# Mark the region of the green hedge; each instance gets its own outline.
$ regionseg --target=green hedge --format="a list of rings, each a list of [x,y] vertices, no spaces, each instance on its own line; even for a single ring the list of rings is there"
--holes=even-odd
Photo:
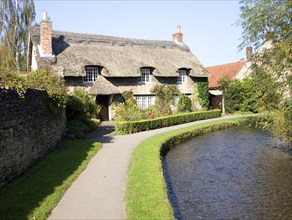
[[[116,122],[115,126],[116,128],[116,133],[119,134],[129,134],[149,130],[176,125],[205,119],[220,117],[221,113],[221,111],[217,109],[216,110],[206,111],[187,113],[176,115],[172,115],[164,117],[161,117],[153,119],[137,121],[121,122]]]

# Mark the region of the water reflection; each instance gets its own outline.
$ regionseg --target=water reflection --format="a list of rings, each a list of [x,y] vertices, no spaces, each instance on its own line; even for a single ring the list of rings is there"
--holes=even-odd
[[[200,136],[190,141],[177,146],[166,155],[163,161],[163,165],[166,182],[168,186],[169,196],[175,211],[175,218],[181,219],[292,219],[292,168],[291,151],[280,149],[269,133],[253,128],[240,126]]]

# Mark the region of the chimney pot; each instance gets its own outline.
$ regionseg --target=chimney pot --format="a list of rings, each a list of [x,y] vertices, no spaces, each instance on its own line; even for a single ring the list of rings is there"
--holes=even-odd
[[[43,13],[43,20],[47,20],[47,12],[45,10]]]
[[[181,31],[181,27],[179,24],[177,27],[177,32],[173,34],[173,41],[178,44],[183,44],[183,35]]]

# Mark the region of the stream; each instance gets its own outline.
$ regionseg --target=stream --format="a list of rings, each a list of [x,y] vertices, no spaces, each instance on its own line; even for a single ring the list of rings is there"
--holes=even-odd
[[[247,126],[238,126],[199,136],[189,141],[176,146],[167,153],[163,160],[163,167],[164,175],[168,189],[168,195],[174,209],[175,219],[188,219],[192,220],[201,219],[230,219],[234,220],[245,219],[292,219],[292,153],[291,148],[277,142],[270,133],[262,130]]]

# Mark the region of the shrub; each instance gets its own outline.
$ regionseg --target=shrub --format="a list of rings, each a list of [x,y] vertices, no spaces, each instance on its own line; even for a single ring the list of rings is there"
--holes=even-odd
[[[192,110],[192,102],[190,98],[184,95],[182,96],[181,97],[178,102],[178,111],[181,112],[191,112]]]
[[[116,132],[120,134],[127,134],[134,133],[142,131],[155,129],[165,127],[191,122],[204,119],[220,117],[222,111],[218,110],[212,110],[210,111],[206,111],[187,113],[177,115],[173,115],[152,119],[136,121],[122,122],[116,122],[115,127],[116,125]]]
[[[67,126],[67,130],[69,135],[73,135],[77,138],[84,138],[86,133],[89,132],[89,129],[82,121],[78,120],[70,120],[69,122],[68,120]]]
[[[51,107],[65,107],[67,100],[67,89],[65,85],[64,80],[52,72],[48,70],[43,69],[37,70],[39,71],[32,72],[25,78],[20,76],[18,72],[7,68],[2,68],[2,70],[0,66],[0,84],[10,88],[18,92],[22,96],[25,92],[27,88],[38,89],[47,91],[48,96],[51,101]]]
[[[261,95],[256,86],[254,80],[246,78],[241,81],[242,80],[231,80],[227,78],[224,78],[220,80],[221,90],[223,91],[225,103],[225,109],[227,113],[233,113],[238,111],[241,112],[250,112],[257,113],[258,111],[258,106],[257,101]]]
[[[26,83],[28,88],[33,88],[46,90],[47,93],[49,97],[57,107],[65,107],[65,106],[67,102],[67,89],[64,83],[64,80],[54,73],[48,70],[41,69],[37,71],[30,73],[28,77],[26,79]]]
[[[67,114],[68,126],[68,132],[69,136],[72,136],[78,138],[84,138],[86,134],[95,129],[96,129],[99,122],[99,120],[94,118],[97,114],[98,107],[95,102],[95,97],[87,93],[84,89],[80,87],[76,87],[73,92],[68,101],[66,110]]]
[[[68,135],[77,138],[85,138],[85,135],[91,131],[97,128],[98,124],[99,124],[99,120],[95,119],[85,119],[81,120],[69,120],[67,124],[67,131]]]
[[[89,128],[90,132],[91,131],[97,128],[97,127],[100,122],[100,120],[95,118],[91,118],[89,119],[85,119],[81,121]]]
[[[131,105],[123,103],[117,103],[115,109],[115,121],[130,121],[141,120],[145,118],[146,117],[144,111],[141,109],[135,104]]]
[[[1,65],[0,68],[0,85],[2,85],[10,88],[16,91],[22,98],[27,88],[27,86],[24,78],[19,75],[16,71],[6,68],[1,68]]]
[[[123,99],[124,99],[124,103],[118,103],[114,104],[115,120],[118,121],[126,121],[141,120],[145,118],[146,118],[145,112],[137,106],[135,99],[133,97],[133,92],[131,91],[127,91],[122,93]]]
[[[157,117],[161,117],[173,114],[171,107],[169,103],[165,103],[164,101],[160,100],[156,100],[155,103],[154,107],[155,107],[157,115]]]
[[[73,92],[71,96],[69,98],[67,105],[67,119],[70,120],[78,120],[76,119],[82,120],[86,118],[88,118],[95,117],[97,114],[97,110],[98,108],[95,102],[95,98],[94,96],[87,93],[84,89],[80,87],[76,87]]]

